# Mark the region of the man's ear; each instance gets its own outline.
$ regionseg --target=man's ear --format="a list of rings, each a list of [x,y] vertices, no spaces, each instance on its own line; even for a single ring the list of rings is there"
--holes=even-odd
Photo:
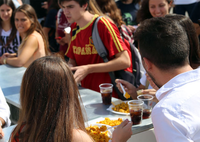
[[[88,3],[85,4],[81,6],[86,10],[88,6]]]
[[[143,60],[141,61],[143,61],[143,65],[146,70],[148,71],[152,70],[152,65],[153,65],[151,61],[148,59],[144,57],[143,56]]]

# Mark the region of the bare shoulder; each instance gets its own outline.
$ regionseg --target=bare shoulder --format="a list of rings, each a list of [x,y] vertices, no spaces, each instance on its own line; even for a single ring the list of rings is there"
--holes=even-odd
[[[38,40],[42,38],[42,37],[38,32],[34,31],[28,38],[26,42],[27,43],[28,43],[30,47],[30,44],[33,44],[38,45]]]
[[[73,131],[72,142],[94,142],[90,136],[85,132],[81,130],[77,129],[74,129]]]

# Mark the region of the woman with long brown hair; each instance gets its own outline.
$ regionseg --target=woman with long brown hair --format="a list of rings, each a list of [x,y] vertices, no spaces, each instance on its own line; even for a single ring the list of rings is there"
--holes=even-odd
[[[10,54],[6,53],[2,56],[1,61],[4,64],[8,64],[13,66],[20,67],[22,66],[27,67],[35,60],[48,54],[48,48],[47,50],[48,44],[47,42],[41,26],[37,20],[37,17],[35,11],[30,5],[26,4],[24,4],[16,9],[15,14],[15,25],[20,34],[21,38],[22,38],[22,42],[18,50],[18,56],[11,56]]]
[[[55,141],[62,142],[72,141],[74,139],[73,135],[77,136],[76,133],[80,133],[82,136],[86,135],[85,130],[84,121],[84,117],[82,114],[82,110],[79,101],[80,95],[78,90],[77,85],[74,80],[73,75],[70,70],[66,63],[59,58],[51,56],[47,56],[39,59],[32,63],[27,69],[23,77],[21,86],[20,95],[21,110],[19,118],[18,124],[12,134],[12,141],[31,142],[51,142]],[[92,141],[89,136],[85,139]]]
[[[58,57],[52,56],[47,56],[36,60],[28,67],[23,77],[21,87],[20,93],[20,97],[21,109],[19,119],[17,125],[12,134],[11,138],[11,142],[75,142],[93,142],[93,140],[86,132],[84,121],[84,110],[81,106],[82,103],[78,88],[71,71],[65,61]],[[126,120],[120,125],[116,129],[113,134],[113,142],[125,142],[131,135],[131,129],[132,123]]]
[[[15,55],[18,49],[19,44],[20,46],[20,39],[19,32],[17,32],[14,22],[14,16],[15,6],[12,0],[0,0],[0,58],[5,53],[9,53]],[[1,61],[0,63],[1,65]]]

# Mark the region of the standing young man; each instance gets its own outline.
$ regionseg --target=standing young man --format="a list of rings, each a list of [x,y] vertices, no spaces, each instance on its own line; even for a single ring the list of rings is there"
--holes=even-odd
[[[170,20],[167,18],[163,18],[153,18],[145,21],[140,25],[135,34],[135,38],[138,40],[140,52],[143,60],[143,64],[148,74],[154,82],[160,89],[156,92],[156,96],[159,101],[154,108],[152,112],[152,119],[154,127],[156,138],[158,142],[200,142],[200,111],[197,109],[200,108],[200,93],[199,89],[200,79],[200,68],[193,70],[189,64],[189,43],[187,35],[185,31],[182,26],[178,24],[178,22]]]
[[[71,26],[71,40],[69,47],[65,55],[69,57],[69,63],[72,67],[70,68],[75,72],[74,77],[77,83],[81,82],[82,87],[88,88],[99,92],[99,85],[102,83],[112,83],[108,72],[125,69],[130,72],[132,72],[131,68],[132,68],[130,57],[131,57],[131,53],[126,46],[120,36],[117,26],[107,18],[103,17],[99,20],[98,25],[99,33],[103,43],[106,48],[108,53],[108,57],[109,61],[104,63],[103,59],[99,56],[94,46],[92,38],[92,28],[94,20],[102,13],[98,12],[96,2],[93,0],[60,0],[59,2],[63,9],[65,15],[69,23],[73,23]],[[113,97],[118,97],[117,93],[113,92]],[[75,32],[73,35],[72,33]]]

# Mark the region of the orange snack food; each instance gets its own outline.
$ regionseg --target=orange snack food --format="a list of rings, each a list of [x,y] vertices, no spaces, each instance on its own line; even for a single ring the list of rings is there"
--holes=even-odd
[[[93,138],[95,142],[109,142],[110,139],[108,135],[108,131],[106,131],[104,130],[106,130],[108,128],[104,125],[99,128],[97,125],[93,125],[95,126],[90,126],[86,128],[87,133]],[[104,133],[101,131],[105,131]]]

